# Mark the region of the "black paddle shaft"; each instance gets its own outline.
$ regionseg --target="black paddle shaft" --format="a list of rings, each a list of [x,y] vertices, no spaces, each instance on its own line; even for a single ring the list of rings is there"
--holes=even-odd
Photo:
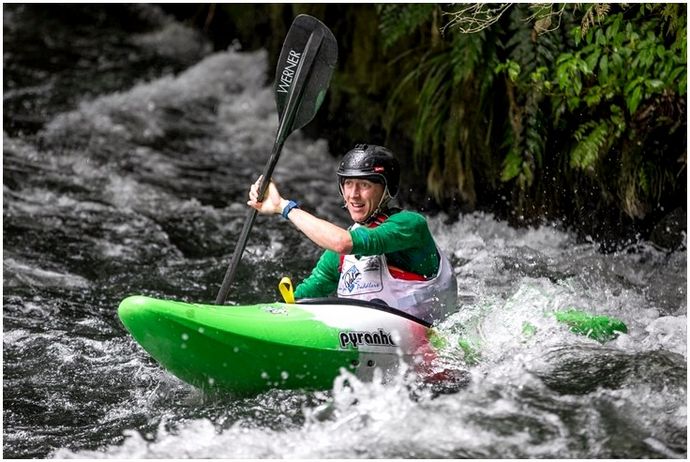
[[[259,201],[263,200],[286,139],[294,130],[303,126],[312,119],[323,101],[337,58],[337,44],[330,30],[315,18],[305,15],[300,15],[294,21],[287,35],[278,64],[275,83],[276,103],[278,108],[280,121],[271,155],[262,175],[258,190]],[[231,261],[216,299],[216,305],[224,303],[237,270],[258,212],[252,207],[248,213]]]

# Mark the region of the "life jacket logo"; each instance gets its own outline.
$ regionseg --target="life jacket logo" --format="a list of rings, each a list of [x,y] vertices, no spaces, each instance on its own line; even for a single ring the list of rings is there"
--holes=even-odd
[[[286,60],[287,64],[283,69],[280,78],[280,82],[278,86],[277,93],[287,93],[293,80],[295,74],[296,68],[301,58],[301,54],[291,49],[288,55]]]
[[[341,273],[340,280],[338,287],[338,294],[344,296],[352,296],[370,293],[380,292],[383,288],[381,273],[381,259],[376,255],[375,257],[368,257],[363,261],[357,264],[353,264]]]
[[[360,331],[360,332],[339,332],[340,344],[340,349],[346,349],[350,344],[353,348],[357,348],[361,345],[372,346],[396,346],[395,342],[394,342],[390,333],[384,331],[383,329],[373,332]]]
[[[376,257],[372,257],[367,260],[363,269],[363,272],[369,272],[373,271],[378,272],[381,268],[381,262],[379,256],[374,256]]]
[[[349,292],[352,292],[356,286],[356,281],[361,275],[356,266],[352,266],[342,275],[342,279],[344,284],[345,289]]]

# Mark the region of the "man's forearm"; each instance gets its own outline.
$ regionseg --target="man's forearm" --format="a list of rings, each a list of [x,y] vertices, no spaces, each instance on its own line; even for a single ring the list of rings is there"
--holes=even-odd
[[[308,212],[296,208],[289,212],[288,218],[297,228],[316,244],[321,247],[335,252],[341,254],[348,254],[352,249],[352,240],[349,231],[322,219],[316,217]]]

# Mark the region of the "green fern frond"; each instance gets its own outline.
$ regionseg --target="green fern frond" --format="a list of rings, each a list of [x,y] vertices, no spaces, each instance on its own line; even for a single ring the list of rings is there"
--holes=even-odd
[[[571,152],[570,159],[570,167],[580,169],[593,169],[602,152],[607,145],[613,129],[607,120],[598,122],[592,121],[584,124],[576,130],[574,137],[578,142]]]
[[[376,7],[379,15],[380,23],[379,27],[383,37],[383,41],[384,49],[391,47],[402,38],[415,32],[421,25],[432,20],[433,14],[438,7],[434,4],[378,4]]]
[[[597,121],[591,120],[593,121],[588,121],[580,125],[574,132],[573,136],[579,143],[583,138],[585,133],[590,131],[599,124]]]
[[[525,128],[525,146],[526,152],[532,159],[536,167],[541,167],[543,163],[543,155],[545,147],[545,142],[547,138],[547,132],[545,124],[541,123],[541,111],[537,108],[538,115],[530,116],[527,120],[527,125]]]
[[[470,78],[472,74],[485,58],[483,48],[485,33],[480,32],[475,34],[455,34],[452,38],[450,56],[453,68],[453,79],[455,85]]]
[[[505,158],[503,162],[503,168],[501,174],[501,181],[506,182],[511,180],[515,178],[519,175],[522,170],[523,159],[521,155],[517,149],[511,148]]]
[[[447,118],[452,78],[450,74],[451,68],[450,62],[444,54],[440,54],[433,59],[428,72],[423,82],[418,95],[419,106],[416,126],[415,147],[415,155],[421,155],[425,151],[424,146],[430,138],[438,143],[442,138],[443,121]]]

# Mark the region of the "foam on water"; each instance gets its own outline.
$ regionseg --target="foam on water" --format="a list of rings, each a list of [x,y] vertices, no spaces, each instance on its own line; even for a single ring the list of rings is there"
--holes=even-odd
[[[3,282],[4,287],[21,286],[44,287],[69,287],[77,289],[85,289],[90,287],[89,281],[83,277],[65,272],[61,272],[39,268],[33,264],[23,263],[10,257],[3,257],[3,272],[9,275]]]
[[[141,293],[198,301],[212,299],[244,220],[246,195],[271,150],[277,124],[272,92],[265,84],[267,52],[241,53],[233,49],[212,54],[184,71],[87,100],[51,120],[33,141],[5,136],[5,160],[13,184],[4,186],[6,235],[5,260],[5,445],[15,456],[71,458],[239,458],[428,457],[449,458],[676,457],[685,455],[687,326],[686,251],[666,255],[643,242],[615,254],[600,254],[595,243],[582,242],[555,226],[517,230],[485,213],[467,214],[449,226],[445,215],[428,219],[440,248],[451,256],[459,288],[459,310],[436,328],[447,343],[437,366],[458,371],[467,379],[452,393],[421,387],[402,371],[389,382],[364,383],[345,373],[329,391],[316,393],[275,391],[251,398],[205,395],[160,369],[125,332],[114,314],[118,302],[128,294]],[[246,251],[231,303],[267,300],[281,275],[290,274],[295,282],[306,275],[321,252],[282,220],[260,216]],[[295,132],[287,142],[274,176],[285,196],[300,199],[320,216],[345,225],[334,173],[336,165],[325,140],[310,141]],[[605,345],[571,332],[550,313],[570,307],[622,319],[630,330]],[[133,39],[164,54],[170,40],[179,49],[174,25]],[[468,340],[477,353],[471,359],[459,341]]]
[[[451,342],[473,334],[481,356],[477,365],[463,365],[462,354],[455,355],[456,367],[466,368],[471,378],[467,387],[453,394],[436,396],[410,392],[411,382],[401,373],[388,383],[363,383],[345,372],[335,383],[332,392],[322,404],[301,408],[307,419],[302,426],[276,430],[241,421],[221,427],[207,419],[194,419],[171,430],[159,427],[155,433],[145,438],[136,432],[128,432],[125,442],[102,451],[58,451],[53,456],[63,458],[115,458],[220,457],[233,458],[468,457],[472,458],[611,457],[617,454],[610,440],[631,448],[629,454],[656,454],[662,457],[680,457],[679,446],[668,443],[668,433],[684,429],[686,416],[685,395],[680,375],[668,374],[674,367],[673,353],[685,356],[686,316],[660,316],[656,310],[638,311],[636,307],[645,302],[645,294],[636,287],[612,288],[606,285],[587,284],[589,290],[583,294],[578,273],[557,280],[552,274],[536,278],[500,264],[504,255],[540,247],[540,255],[548,253],[558,267],[575,252],[605,263],[609,256],[598,254],[592,246],[566,247],[570,235],[551,229],[518,232],[488,216],[470,217],[488,224],[463,233],[463,242],[485,242],[483,253],[474,251],[480,246],[468,245],[469,251],[452,239],[457,229],[436,228],[439,240],[469,261],[457,271],[460,283],[467,277],[482,279],[497,271],[510,271],[515,281],[497,291],[486,285],[473,290],[474,303],[460,305],[460,310],[438,327]],[[606,345],[572,333],[548,314],[568,306],[578,306],[591,312],[622,317],[631,330]],[[622,430],[606,430],[624,421],[629,435],[613,437]],[[474,257],[485,260],[469,270]],[[537,328],[525,334],[525,322]],[[638,275],[648,270],[639,267],[631,271]],[[504,245],[492,245],[492,239],[502,240]],[[672,356],[653,356],[656,351]],[[603,375],[609,367],[612,375]]]

